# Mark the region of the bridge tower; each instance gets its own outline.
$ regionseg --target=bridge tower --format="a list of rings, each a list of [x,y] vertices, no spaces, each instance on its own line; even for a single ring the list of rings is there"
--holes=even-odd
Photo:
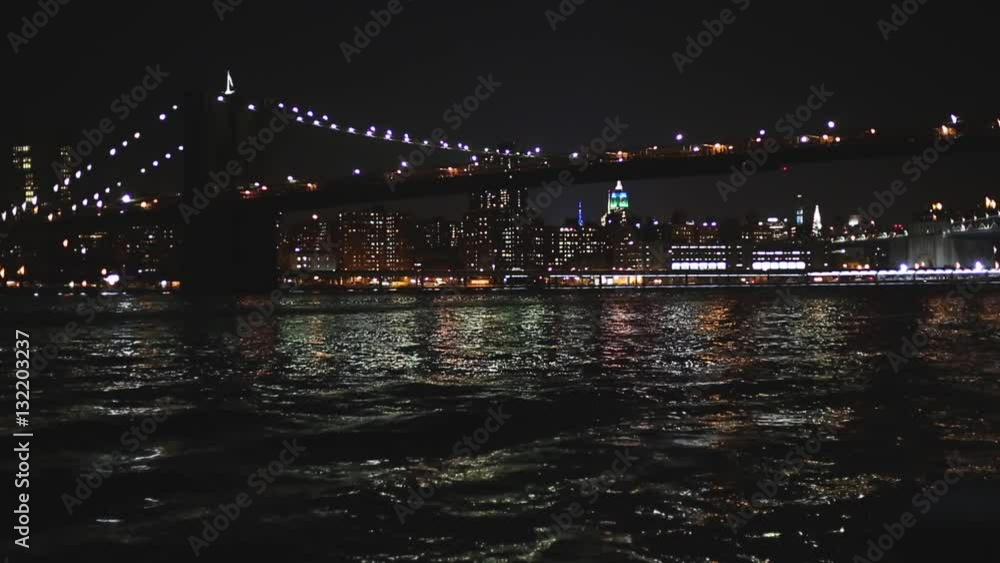
[[[248,109],[247,101],[236,95],[209,94],[196,92],[186,94],[184,104],[184,141],[185,151],[184,186],[180,209],[185,225],[182,273],[183,290],[186,295],[194,297],[224,297],[240,292],[267,292],[276,286],[276,212],[264,203],[242,202],[238,189],[251,179],[251,165],[238,149],[241,144],[263,127],[259,114]]]

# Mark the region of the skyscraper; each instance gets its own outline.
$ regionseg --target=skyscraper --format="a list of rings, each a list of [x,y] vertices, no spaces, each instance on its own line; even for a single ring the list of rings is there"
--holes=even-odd
[[[608,192],[608,202],[607,213],[602,219],[602,225],[606,226],[613,225],[623,225],[628,223],[628,214],[630,205],[629,200],[629,194],[624,189],[622,182],[618,181],[616,187]]]
[[[497,220],[491,217],[487,212],[479,211],[471,211],[464,217],[462,246],[463,256],[463,265],[466,270],[481,273],[492,272],[496,270],[496,250],[499,245],[496,226]]]
[[[178,279],[180,264],[180,254],[179,229],[170,225],[133,225],[119,234],[112,237],[112,251],[115,256],[113,263],[122,267],[124,271],[139,278],[155,282]],[[95,249],[87,255],[98,257],[100,237],[91,235]]]
[[[56,171],[57,179],[58,196],[60,200],[67,201],[70,199],[70,186],[65,185],[65,179],[69,178],[73,171],[72,163],[72,147],[68,146],[60,146],[58,149],[58,157],[54,165]]]
[[[38,189],[38,183],[33,164],[32,153],[32,147],[27,145],[19,145],[12,148],[12,161],[15,172],[15,188],[17,191],[12,199],[16,202],[24,201],[30,203],[36,197]]]
[[[565,226],[553,230],[551,245],[551,266],[560,271],[594,269],[599,269],[605,264],[606,244],[602,237],[599,228],[592,226]]]
[[[336,257],[334,253],[336,249],[331,240],[332,231],[337,225],[315,219],[300,224],[289,226],[284,234],[279,254],[283,269],[294,270],[317,271],[332,271],[336,269]]]
[[[524,210],[527,199],[527,188],[519,187],[504,187],[500,188],[488,188],[473,193],[471,205],[473,211],[510,211],[516,214],[520,213]]]
[[[819,205],[816,205],[814,212],[812,226],[812,233],[814,238],[821,238],[823,229],[821,215]]]
[[[602,226],[606,227],[604,232],[611,268],[616,270],[633,271],[641,269],[643,261],[643,254],[639,226],[631,224],[629,194],[624,189],[622,182],[618,181],[614,189],[608,191],[607,213],[602,217]]]
[[[467,270],[482,273],[520,271],[525,269],[526,232],[528,227],[520,224],[513,213],[492,211],[474,211],[466,214],[462,228],[463,234],[464,265]]]
[[[367,211],[343,212],[338,215],[338,234],[337,239],[339,243],[338,270],[350,272],[405,272],[413,269],[412,252],[412,242],[409,238],[410,231],[407,218],[397,212],[391,212],[377,207]]]
[[[461,265],[460,255],[462,226],[460,221],[448,221],[440,217],[421,221],[416,224],[416,232],[413,243],[414,247],[414,264],[418,269],[439,271],[460,269]]]
[[[472,210],[466,214],[463,226],[463,243],[464,265],[467,270],[482,273],[519,271],[525,269],[525,228],[519,220],[526,208],[528,189],[523,187],[502,187],[485,189],[472,194]]]

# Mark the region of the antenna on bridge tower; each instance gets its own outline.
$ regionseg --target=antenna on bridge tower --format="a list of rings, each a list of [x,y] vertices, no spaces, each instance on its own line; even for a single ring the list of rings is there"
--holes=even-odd
[[[230,71],[227,70],[227,82],[226,91],[223,93],[226,95],[232,95],[236,93],[233,79],[231,75]]]

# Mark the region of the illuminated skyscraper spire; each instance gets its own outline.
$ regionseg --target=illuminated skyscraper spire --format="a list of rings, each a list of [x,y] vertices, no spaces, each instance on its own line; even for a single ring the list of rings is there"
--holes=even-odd
[[[617,211],[628,209],[629,205],[629,196],[627,192],[625,192],[622,182],[618,181],[616,186],[613,190],[609,192],[608,207],[608,213],[610,214]]]
[[[584,224],[583,209],[583,205],[582,201],[579,201],[578,206],[578,226],[583,228]]]
[[[626,223],[626,219],[630,205],[629,204],[629,195],[624,189],[622,182],[618,181],[614,189],[609,191],[608,200],[607,213],[602,219],[602,225],[615,224],[622,224]]]
[[[814,238],[820,238],[822,235],[822,222],[820,210],[819,205],[816,204],[813,217],[812,232]]]
[[[236,93],[233,79],[230,72],[227,69],[227,84],[226,89],[224,93],[226,95],[231,95]]]

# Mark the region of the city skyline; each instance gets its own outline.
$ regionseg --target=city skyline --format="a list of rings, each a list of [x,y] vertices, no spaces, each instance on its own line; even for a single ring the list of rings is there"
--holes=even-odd
[[[424,217],[410,205],[404,212],[393,212],[393,204],[356,211],[320,210],[290,214],[278,242],[279,266],[308,273],[367,272],[413,276],[425,272],[473,275],[492,273],[560,273],[589,270],[643,273],[687,271],[749,272],[775,270],[842,269],[877,270],[897,268],[984,268],[997,265],[997,249],[947,254],[958,259],[918,258],[877,245],[857,255],[837,257],[831,248],[801,248],[806,240],[836,245],[848,239],[906,235],[908,222],[891,222],[881,213],[896,201],[891,192],[873,193],[876,202],[845,215],[820,214],[821,201],[798,193],[779,208],[734,217],[725,202],[717,205],[717,213],[691,215],[679,207],[660,217],[646,212],[644,197],[635,198],[620,180],[607,190],[602,212],[584,205],[581,191],[567,191],[555,197],[523,186],[474,190],[466,199],[469,208],[456,220],[447,221],[439,208]],[[56,278],[40,278],[35,264],[28,268],[38,283],[70,278],[71,284],[99,284],[106,276],[137,278],[158,286],[178,287],[181,232],[175,228],[137,227],[119,235],[105,230],[68,237],[61,244],[82,262],[47,274]],[[996,211],[996,202],[988,195],[974,205],[956,209],[933,199],[912,215],[914,225],[975,217],[979,209],[987,217]],[[31,146],[12,147],[15,168],[22,170],[25,197],[39,184],[30,166]],[[543,213],[552,201],[576,199],[575,216],[554,217]],[[24,271],[26,265],[9,252],[33,252],[30,245],[5,251],[2,271]],[[440,247],[422,244],[431,237],[422,231],[429,226],[449,231],[450,242]],[[312,222],[321,227],[319,234],[291,242],[304,217],[306,233]],[[58,184],[56,198],[63,206],[72,202],[69,175],[66,184]],[[151,210],[159,200],[150,197],[125,204]],[[67,171],[68,148],[62,147],[54,164]],[[391,231],[360,228],[368,223],[392,225]],[[352,220],[360,227],[342,231],[339,223]],[[770,243],[784,243],[784,247],[759,248]],[[293,184],[311,186],[307,180],[295,179]],[[624,228],[628,232],[614,236],[613,228]],[[94,193],[96,207],[104,202]],[[138,239],[128,243],[133,230]],[[786,166],[779,174],[788,175]]]
[[[579,271],[633,272],[702,271],[735,272],[842,269],[874,270],[891,269],[901,263],[918,269],[957,268],[961,262],[933,263],[894,258],[887,245],[873,247],[865,254],[839,257],[828,245],[839,240],[906,234],[906,225],[883,225],[884,230],[860,213],[844,218],[827,218],[825,230],[819,203],[798,196],[788,202],[785,211],[739,220],[687,216],[678,209],[670,219],[644,215],[620,181],[606,192],[606,211],[600,222],[584,222],[568,217],[560,224],[546,224],[539,219],[527,220],[531,202],[526,188],[500,188],[483,192],[470,199],[471,208],[461,220],[422,217],[378,207],[363,210],[316,213],[301,223],[289,222],[284,226],[279,261],[289,270],[305,273],[366,272],[420,276],[421,271],[475,274],[509,273],[545,273]],[[941,203],[930,203],[917,218],[916,225],[961,217],[961,211],[945,211]],[[997,266],[996,248],[984,249],[982,254],[968,260],[966,268],[984,268]],[[368,243],[357,247],[345,242],[358,226],[371,224],[375,230],[364,229]],[[986,197],[970,215],[988,216],[996,210],[996,202]],[[382,269],[375,264],[385,264],[384,250],[406,258]],[[381,226],[389,220],[395,225],[389,232]],[[612,232],[616,227],[626,231],[618,236]]]

